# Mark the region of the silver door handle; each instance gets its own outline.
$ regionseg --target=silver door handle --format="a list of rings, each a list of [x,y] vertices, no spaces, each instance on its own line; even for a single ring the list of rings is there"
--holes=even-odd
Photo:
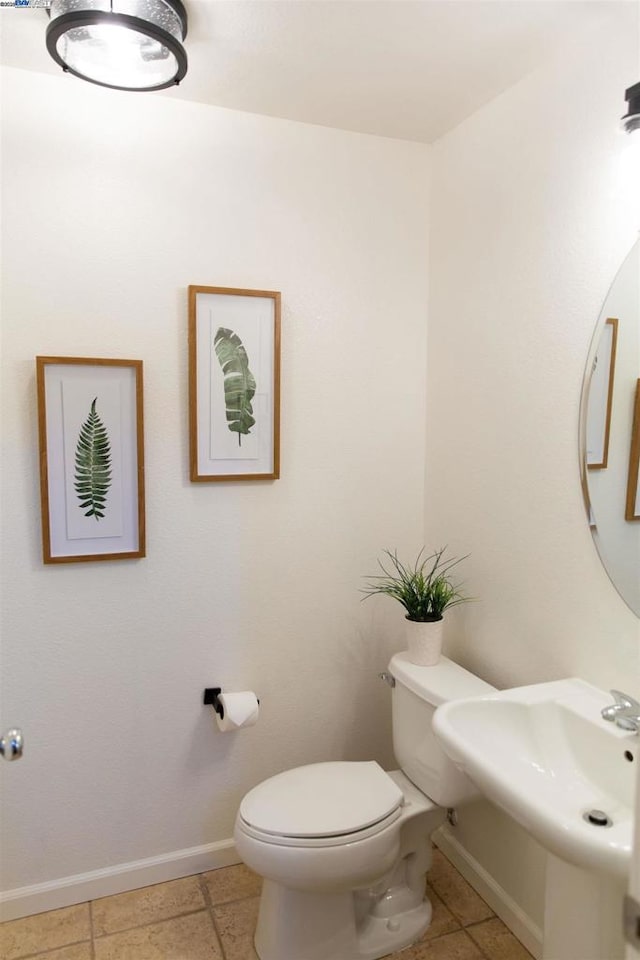
[[[14,728],[5,732],[0,739],[0,754],[8,761],[16,760],[21,758],[23,754],[23,735],[20,729]]]

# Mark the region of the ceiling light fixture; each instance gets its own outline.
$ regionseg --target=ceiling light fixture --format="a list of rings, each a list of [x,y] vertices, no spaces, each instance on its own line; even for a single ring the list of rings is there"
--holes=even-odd
[[[64,70],[90,82],[111,88],[135,91],[154,91],[178,84],[187,73],[187,55],[182,45],[187,33],[187,15],[181,0],[52,0],[46,38],[47,49],[52,57]]]
[[[630,134],[636,131],[640,130],[640,81],[625,91],[625,100],[627,101],[628,111],[622,119],[623,129]]]

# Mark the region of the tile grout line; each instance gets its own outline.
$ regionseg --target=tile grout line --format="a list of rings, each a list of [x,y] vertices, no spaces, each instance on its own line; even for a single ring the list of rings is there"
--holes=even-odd
[[[164,915],[154,920],[148,920],[142,923],[136,923],[130,926],[98,934],[94,934],[92,940],[102,940],[114,936],[136,930],[188,916],[192,916],[198,913],[206,912],[207,908],[206,904],[195,908],[191,908],[176,914]]]
[[[477,921],[469,925],[469,928],[464,928],[466,929],[478,927],[485,923],[495,919],[501,923],[510,935],[522,948],[525,952],[527,956],[534,960],[533,955],[531,955],[523,943],[519,939],[506,925],[497,914],[495,916],[482,921]],[[486,953],[485,949],[472,937],[471,938],[474,943],[484,956],[489,960],[494,960],[492,954]]]
[[[431,888],[431,892],[435,894],[440,900],[458,925],[458,931],[453,931],[449,934],[442,935],[449,936],[455,932],[464,932],[468,939],[479,953],[483,960],[493,960],[468,932],[469,928],[477,926],[488,921],[496,918],[497,916],[493,910],[475,890],[474,892],[490,911],[491,915],[480,920],[476,920],[465,924],[449,904],[448,900],[437,889],[435,885],[431,883],[427,873],[427,885]],[[443,938],[434,938],[430,942],[437,940]]]
[[[484,948],[478,943],[475,940],[471,935],[467,933],[467,937],[478,951],[484,960],[493,960],[492,956],[485,952]],[[469,925],[474,927],[474,924]],[[465,930],[466,933],[466,927]]]
[[[207,884],[204,878],[205,874],[201,872],[198,877],[202,894],[205,901],[212,924],[216,938],[219,944],[222,960],[227,960],[226,950],[219,930],[217,926],[209,889]]]
[[[431,903],[433,912],[435,912],[436,901],[444,908],[449,915],[456,926],[457,930],[464,929],[463,925],[443,899],[427,879],[427,882],[425,886],[425,896]]]
[[[13,960],[38,960],[39,957],[42,960],[47,960],[47,958],[54,950],[62,950],[67,948],[89,943],[91,945],[91,939],[82,939],[63,944],[58,947],[55,947],[51,949],[48,948],[44,951],[39,951],[35,953],[21,954],[13,958]]]
[[[431,945],[448,939],[461,933],[465,934],[467,938],[480,954],[482,960],[495,960],[486,953],[467,933],[465,927],[460,927],[459,930],[449,932],[440,936],[424,942]]]
[[[449,904],[448,900],[431,882],[427,881],[428,885],[431,889],[439,898],[444,905],[451,914],[462,929],[466,929],[471,926],[475,926],[488,920],[494,919],[498,916],[487,903],[474,891],[475,895],[480,899],[490,912],[490,915],[477,920],[473,920],[466,922],[460,917],[456,911],[456,907]],[[455,905],[455,897],[454,902]]]
[[[90,928],[91,939],[90,940],[90,946],[91,960],[95,960],[95,934],[93,912],[93,902],[91,899],[88,903],[89,912]]]

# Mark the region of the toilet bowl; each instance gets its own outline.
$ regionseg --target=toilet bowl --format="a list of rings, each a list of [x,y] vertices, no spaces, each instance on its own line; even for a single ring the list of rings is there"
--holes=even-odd
[[[243,799],[235,826],[235,845],[244,862],[265,878],[255,942],[260,960],[372,960],[411,944],[428,928],[432,907],[425,897],[425,876],[431,857],[428,837],[445,819],[445,811],[423,796],[399,770],[386,774],[376,762],[339,762],[308,765],[276,776],[258,786]]]
[[[446,808],[477,795],[474,787],[449,761],[431,732],[431,718],[436,707],[446,700],[491,692],[495,689],[444,657],[435,667],[417,667],[401,654],[392,658],[388,671],[393,678],[392,715],[395,754],[404,769],[386,772],[375,761],[314,763],[283,772],[259,784],[243,798],[236,819],[234,834],[237,852],[245,863],[264,878],[255,941],[259,960],[375,960],[412,944],[429,927],[432,909],[425,892],[425,876],[431,864],[431,835],[445,819]]]

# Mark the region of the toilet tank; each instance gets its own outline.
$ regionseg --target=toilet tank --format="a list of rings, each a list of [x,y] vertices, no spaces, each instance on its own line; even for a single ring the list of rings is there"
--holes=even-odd
[[[432,730],[432,719],[436,708],[441,704],[452,700],[494,693],[495,688],[444,656],[433,666],[418,666],[411,663],[404,652],[393,656],[388,668],[395,681],[392,693],[392,721],[394,754],[399,765],[408,778],[425,794],[442,807],[453,807],[478,795],[478,791],[467,777],[448,758]]]

